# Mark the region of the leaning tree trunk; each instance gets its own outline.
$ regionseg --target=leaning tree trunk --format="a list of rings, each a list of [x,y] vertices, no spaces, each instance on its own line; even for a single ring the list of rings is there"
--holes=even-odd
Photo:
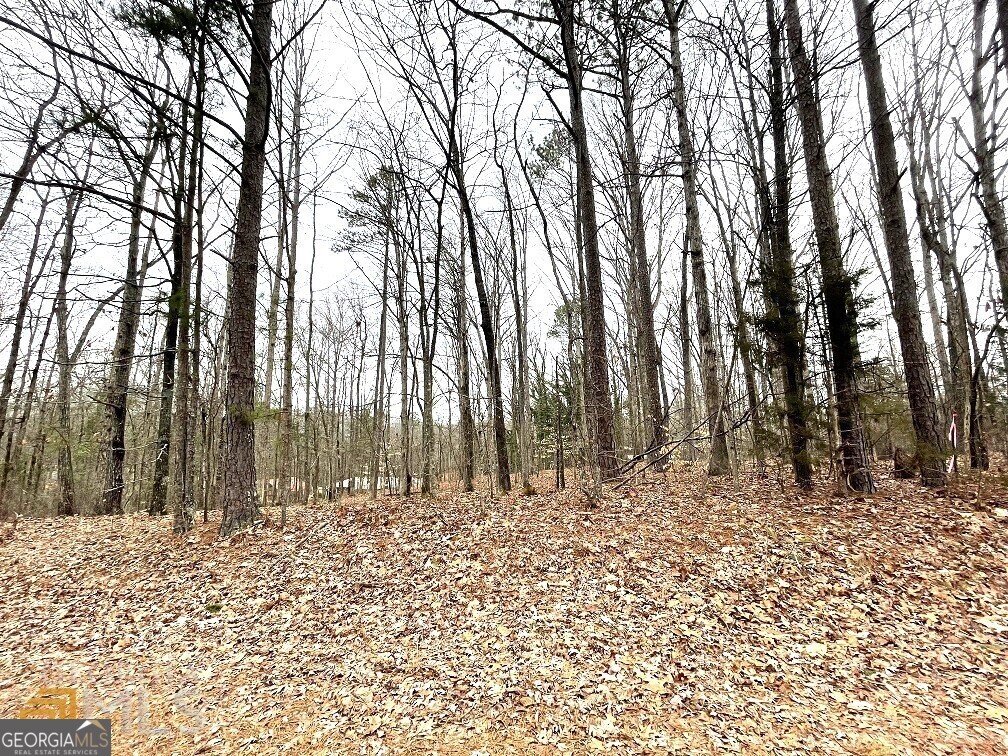
[[[998,142],[998,134],[992,132],[998,123],[993,116],[988,120],[985,113],[985,96],[982,86],[982,68],[987,60],[985,53],[984,19],[988,0],[974,0],[973,38],[973,64],[968,95],[974,134],[973,151],[976,163],[976,176],[979,187],[979,196],[981,208],[985,216],[998,275],[1003,301],[1008,305],[1008,226],[1002,201],[997,190],[997,172],[994,149]],[[987,127],[990,122],[991,134]]]
[[[47,195],[42,201],[34,230],[33,239],[25,266],[24,276],[13,325],[13,331],[8,349],[8,358],[0,388],[0,440],[4,439],[4,432],[8,429],[7,414],[17,368],[23,330],[31,298],[42,272],[34,275],[34,265],[38,255],[44,219],[51,200]],[[41,264],[42,271],[46,268],[52,249],[50,248]],[[0,489],[0,513],[5,507],[2,491]],[[5,458],[3,465],[3,477],[6,478],[8,462]],[[12,438],[14,429],[9,429]]]
[[[272,0],[255,0],[253,7],[251,25],[251,57],[242,154],[241,179],[236,217],[227,327],[228,362],[225,407],[223,466],[223,514],[221,533],[227,535],[251,523],[258,513],[255,478],[254,414],[256,290],[262,214],[263,182],[271,91],[270,83]]]
[[[844,265],[831,174],[827,160],[821,110],[814,86],[814,75],[804,45],[797,0],[785,0],[785,16],[800,127],[802,132],[804,159],[822,278],[822,289],[832,358],[832,369],[842,463],[842,479],[850,489],[860,492],[873,492],[875,488],[870,469],[860,421],[856,380],[857,358],[857,325],[855,317],[853,282]]]
[[[766,473],[766,457],[763,444],[765,435],[752,355],[753,349],[752,341],[747,320],[749,316],[745,309],[743,292],[739,275],[736,246],[733,233],[731,240],[725,234],[725,250],[728,258],[733,300],[736,317],[736,324],[739,353],[742,361],[745,386],[753,432],[753,449],[758,473],[763,477]]]
[[[715,344],[699,214],[694,151],[688,118],[679,39],[679,10],[673,7],[672,0],[664,0],[664,6],[670,29],[670,52],[673,83],[673,104],[676,114],[683,178],[687,234],[686,236],[690,257],[696,303],[697,330],[701,352],[701,370],[711,447],[711,453],[708,470],[710,476],[727,475],[731,470],[725,430],[722,394],[718,371],[719,358]]]
[[[490,399],[491,423],[494,440],[496,483],[498,491],[507,492],[511,490],[511,481],[503,407],[500,369],[496,335],[491,314],[489,298],[483,275],[482,265],[479,257],[475,219],[462,170],[461,159],[456,152],[452,167],[465,226],[480,312],[480,323],[487,354],[488,387],[491,393]]]
[[[64,141],[67,136],[78,132],[87,124],[98,118],[88,112],[79,119],[54,119],[50,109],[57,101],[64,81],[57,75],[54,82],[52,91],[38,106],[31,124],[28,129],[26,146],[19,167],[9,176],[10,182],[5,200],[0,211],[0,232],[5,228],[12,215],[21,191],[26,184],[32,184],[30,176],[38,160]],[[57,133],[42,143],[42,130],[50,119],[58,123]]]
[[[929,368],[920,312],[918,306],[918,291],[911,257],[907,224],[901,188],[901,176],[887,101],[881,62],[876,40],[873,15],[874,6],[863,0],[852,0],[858,34],[859,52],[864,75],[878,177],[879,205],[892,279],[894,317],[899,337],[921,472],[922,482],[929,487],[940,487],[945,481],[943,442],[936,417],[935,396]]]
[[[55,308],[50,308],[37,352],[35,361],[28,378],[28,387],[21,404],[23,408],[16,437],[14,428],[10,428],[4,463],[0,477],[0,502],[6,501],[6,495],[8,479],[16,460],[20,459],[20,451],[29,427],[35,402],[36,389],[42,361],[54,318]]]

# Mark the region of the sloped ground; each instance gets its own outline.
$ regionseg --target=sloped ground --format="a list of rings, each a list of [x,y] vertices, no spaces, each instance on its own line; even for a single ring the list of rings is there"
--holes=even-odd
[[[286,533],[269,526],[219,542],[213,521],[184,541],[169,535],[170,520],[142,517],[22,521],[0,551],[0,716],[15,716],[19,706],[43,685],[75,686],[83,714],[112,713],[114,753],[767,753],[1008,753],[1008,510],[1008,496],[996,478],[964,481],[937,495],[910,483],[882,480],[880,494],[864,499],[828,499],[825,489],[805,498],[764,480],[715,481],[676,471],[669,478],[591,505],[578,493],[493,501],[479,494],[445,501],[356,500],[296,510]]]

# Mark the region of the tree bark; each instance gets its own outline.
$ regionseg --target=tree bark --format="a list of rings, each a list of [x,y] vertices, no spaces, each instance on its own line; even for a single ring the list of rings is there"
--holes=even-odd
[[[74,253],[76,218],[82,202],[83,189],[76,189],[66,197],[65,234],[60,255],[60,267],[55,310],[57,330],[56,359],[58,367],[58,388],[57,411],[59,435],[58,466],[59,496],[57,514],[61,516],[78,514],[75,490],[70,420],[70,383],[73,366],[69,352],[68,329],[67,283]]]
[[[178,318],[179,322],[176,373],[174,389],[175,413],[173,424],[176,437],[175,450],[175,473],[172,493],[174,518],[173,529],[176,533],[188,532],[194,525],[193,474],[192,465],[195,426],[191,393],[192,385],[192,313],[191,292],[193,268],[194,224],[198,175],[202,168],[200,164],[203,123],[203,108],[205,84],[204,55],[204,40],[201,34],[193,74],[196,91],[196,103],[193,109],[191,142],[188,154],[188,172],[185,185],[185,206],[183,220],[178,298]]]
[[[743,292],[738,269],[737,253],[734,238],[729,239],[726,233],[724,241],[725,249],[728,259],[736,321],[736,337],[743,366],[744,380],[753,432],[754,453],[758,473],[764,476],[766,472],[766,457],[763,445],[765,433],[752,356],[753,348],[747,320],[749,316],[745,308]]]
[[[631,278],[637,317],[635,343],[641,375],[641,402],[646,422],[646,437],[644,449],[656,449],[653,458],[666,441],[659,380],[659,352],[655,329],[651,279],[651,268],[647,251],[640,162],[637,144],[634,96],[630,81],[628,54],[625,50],[619,61],[621,105],[630,216]]]
[[[559,21],[562,52],[566,64],[571,134],[575,146],[577,204],[582,240],[585,292],[583,312],[584,332],[584,392],[588,437],[599,471],[604,478],[615,469],[617,462],[613,431],[613,409],[609,386],[609,371],[606,340],[604,295],[603,291],[594,184],[587,128],[585,122],[583,99],[583,73],[581,65],[582,52],[576,40],[574,15],[576,6],[573,0],[554,0],[553,4]]]
[[[989,119],[985,112],[982,79],[982,70],[988,58],[985,53],[984,21],[988,0],[974,0],[973,37],[973,64],[968,95],[974,134],[973,152],[976,164],[976,176],[979,186],[979,200],[987,225],[1001,289],[1002,301],[1008,305],[1008,225],[1003,204],[997,190],[994,146],[998,144],[997,123],[993,114]]]
[[[465,239],[460,239],[461,247],[459,258],[459,278],[455,294],[455,327],[458,356],[458,384],[459,402],[460,468],[462,491],[470,493],[473,489],[473,481],[475,461],[475,430],[472,410],[468,336],[468,317],[465,294],[467,281],[465,260],[466,256]]]
[[[187,250],[187,246],[186,214],[187,189],[189,134],[188,128],[189,110],[184,107],[178,136],[179,150],[173,204],[172,250],[173,256],[170,278],[170,291],[167,303],[165,334],[156,448],[149,512],[151,516],[167,514],[168,508],[168,489],[171,460],[171,444],[179,336],[179,322],[182,311],[183,299],[187,299],[187,293],[182,292],[183,285],[187,285],[185,276],[189,272],[185,260],[187,251],[191,254],[191,243]],[[187,90],[187,97],[191,90],[194,78],[190,69]]]
[[[842,464],[842,480],[851,490],[869,493],[875,491],[860,422],[857,384],[857,329],[853,282],[844,265],[831,173],[827,160],[821,110],[814,85],[814,75],[804,44],[797,0],[785,0],[785,16],[798,113],[802,136],[805,167],[822,279],[822,293],[826,314],[827,328],[832,355],[832,372]]]
[[[398,200],[396,200],[396,212],[389,215],[393,223],[392,238],[395,251],[395,269],[397,281],[396,310],[399,341],[400,403],[400,422],[399,449],[400,461],[398,494],[405,497],[411,494],[410,447],[409,344],[409,325],[407,309],[407,268],[403,245],[398,228],[402,220],[398,211]],[[395,177],[395,181],[400,181],[402,177]],[[401,184],[395,191],[401,191]]]
[[[523,495],[531,495],[533,491],[530,480],[530,462],[531,446],[529,421],[530,405],[528,382],[527,290],[525,279],[526,268],[524,254],[520,262],[517,240],[516,213],[506,172],[501,163],[500,168],[509,232],[511,259],[511,293],[515,317],[516,343],[516,363],[513,368],[516,384],[512,415],[515,420],[515,433],[518,443],[519,461]]]
[[[475,217],[462,169],[461,158],[456,151],[451,162],[464,223],[480,312],[480,323],[486,349],[491,422],[494,441],[496,484],[498,490],[504,492],[511,491],[511,481],[503,407],[500,370],[496,334],[491,314],[489,298],[483,274],[482,264],[479,256]]]
[[[251,523],[258,514],[255,479],[254,412],[256,288],[262,213],[263,178],[270,106],[272,97],[270,73],[273,0],[255,0],[250,24],[251,56],[242,156],[241,179],[236,220],[229,299],[230,311],[227,326],[228,367],[225,400],[223,505],[222,534],[227,535]]]
[[[369,496],[372,501],[376,500],[381,463],[385,422],[384,390],[385,386],[389,275],[391,226],[386,223],[384,230],[384,251],[382,267],[382,292],[381,297],[378,348],[375,384],[375,399],[373,405],[369,492]],[[390,206],[391,198],[391,187],[386,193],[386,201]]]
[[[864,75],[878,177],[879,204],[891,272],[894,301],[894,316],[898,330],[922,480],[926,486],[937,487],[944,484],[945,476],[943,440],[937,422],[934,391],[929,370],[918,302],[918,293],[909,246],[909,238],[901,188],[901,181],[881,62],[876,40],[872,6],[865,0],[852,0],[858,34],[859,52]]]
[[[686,239],[689,251],[696,304],[697,331],[701,354],[701,371],[711,447],[708,473],[713,476],[727,475],[731,472],[724,422],[723,400],[718,372],[719,357],[715,347],[701,226],[699,216],[695,155],[688,117],[679,38],[679,8],[674,7],[673,0],[662,0],[670,30],[670,53],[673,84],[673,104],[676,114],[683,178],[687,234]]]
[[[286,526],[287,510],[291,501],[292,489],[297,490],[296,482],[292,474],[294,468],[292,458],[296,452],[293,442],[293,367],[296,265],[302,185],[302,140],[301,113],[304,96],[303,87],[304,68],[300,66],[295,75],[296,80],[293,109],[293,122],[291,135],[289,180],[293,182],[292,196],[288,195],[286,186],[282,187],[282,201],[287,204],[287,214],[289,218],[289,230],[286,236],[286,271],[285,284],[283,362],[282,371],[281,426],[280,450],[281,458],[279,474],[281,489],[281,529]],[[301,50],[299,42],[296,51]]]
[[[683,427],[686,438],[682,448],[683,461],[692,462],[696,460],[696,449],[692,438],[695,422],[693,400],[695,391],[692,364],[688,289],[688,267],[689,245],[684,243],[681,267],[681,279],[679,309],[680,350],[683,374]]]
[[[126,272],[123,280],[124,290],[112,355],[112,364],[106,396],[107,407],[108,441],[104,488],[100,507],[103,514],[120,514],[124,512],[123,497],[125,486],[123,470],[126,456],[125,438],[129,384],[132,373],[137,333],[139,329],[143,291],[139,278],[139,264],[142,224],[142,204],[151,167],[156,153],[157,143],[151,130],[148,135],[145,153],[133,183],[131,220],[128,242]]]

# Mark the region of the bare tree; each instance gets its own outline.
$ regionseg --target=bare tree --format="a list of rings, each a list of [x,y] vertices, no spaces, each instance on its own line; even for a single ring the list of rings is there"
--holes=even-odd
[[[844,265],[831,173],[827,161],[821,109],[816,93],[814,72],[805,48],[797,0],[785,0],[785,18],[796,96],[796,104],[802,133],[804,158],[822,278],[822,291],[832,356],[832,374],[837,413],[842,461],[842,481],[854,491],[873,492],[874,486],[860,424],[856,379],[857,345],[857,327],[853,283]]]
[[[909,245],[909,238],[901,188],[901,173],[898,163],[874,21],[874,8],[864,0],[853,0],[860,58],[864,76],[877,171],[879,194],[878,199],[893,285],[894,311],[902,354],[922,479],[925,485],[936,487],[944,484],[943,443],[937,422],[934,391],[927,359],[915,279]]]
[[[672,98],[677,120],[680,156],[685,194],[686,238],[690,258],[696,306],[697,332],[700,343],[701,358],[700,363],[711,448],[708,470],[711,475],[723,475],[731,472],[724,421],[724,411],[718,367],[719,357],[715,346],[710,304],[710,298],[699,213],[695,155],[687,108],[680,44],[680,19],[685,3],[673,4],[673,0],[662,0],[670,34],[670,55],[673,84]]]

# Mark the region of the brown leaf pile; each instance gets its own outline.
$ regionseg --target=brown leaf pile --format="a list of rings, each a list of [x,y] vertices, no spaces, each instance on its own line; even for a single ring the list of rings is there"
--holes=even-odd
[[[494,500],[479,494],[442,500],[357,499],[296,509],[286,532],[266,526],[221,542],[212,521],[185,540],[169,535],[170,521],[143,516],[22,521],[0,552],[0,716],[11,716],[40,686],[76,686],[83,715],[112,715],[114,753],[858,753],[1008,753],[1008,542],[1005,486],[995,478],[965,481],[935,495],[910,482],[882,480],[879,495],[858,499],[830,498],[824,489],[807,497],[756,479],[714,481],[676,471],[665,480],[590,502],[577,492]]]

